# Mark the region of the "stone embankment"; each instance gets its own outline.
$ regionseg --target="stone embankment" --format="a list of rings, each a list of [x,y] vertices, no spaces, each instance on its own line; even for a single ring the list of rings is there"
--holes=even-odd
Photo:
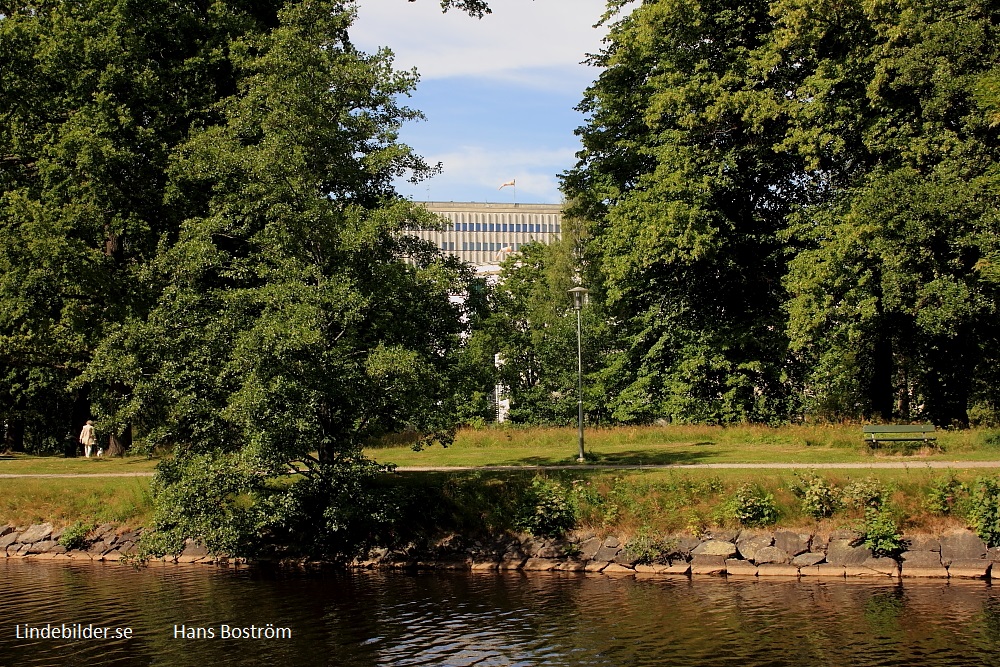
[[[896,558],[878,557],[861,544],[860,535],[849,530],[826,534],[781,530],[774,532],[742,531],[716,531],[700,538],[680,534],[661,540],[651,550],[649,542],[624,542],[615,537],[602,537],[580,532],[559,540],[507,536],[491,542],[475,541],[467,544],[457,535],[423,549],[377,550],[370,558],[353,562],[356,568],[466,569],[478,571],[498,570],[588,572],[624,576],[679,576],[720,575],[745,577],[918,578],[989,579],[993,563],[1000,561],[1000,550],[989,547],[971,531],[956,531],[936,536],[919,535],[904,538],[905,549]]]
[[[920,535],[904,537],[905,549],[896,558],[878,557],[860,543],[860,535],[847,530],[826,534],[784,530],[769,532],[745,531],[716,531],[699,538],[680,534],[655,541],[623,541],[615,537],[599,537],[591,533],[577,532],[560,539],[507,535],[491,540],[469,540],[455,534],[429,545],[411,545],[404,549],[376,549],[369,558],[352,563],[355,568],[436,569],[487,571],[552,571],[601,573],[610,575],[675,576],[726,575],[736,577],[929,578],[990,579],[994,562],[1000,562],[1000,548],[990,548],[971,531],[955,531],[936,536]],[[29,526],[0,526],[0,556],[41,560],[118,561],[135,552],[143,529],[125,530],[108,523],[90,532],[78,548],[68,548],[60,543],[64,531],[47,523]],[[202,546],[189,540],[180,555],[157,559],[161,562],[218,564],[237,561],[210,555]]]
[[[65,529],[54,529],[51,523],[18,527],[11,525],[0,526],[0,556],[41,560],[64,560],[110,562],[118,561],[134,553],[142,534],[142,529],[124,530],[113,524],[104,524],[89,533],[79,548],[68,548],[60,543]],[[181,554],[177,556],[157,559],[162,562],[200,563],[213,564],[223,562],[227,559],[213,557],[201,546],[189,540]]]

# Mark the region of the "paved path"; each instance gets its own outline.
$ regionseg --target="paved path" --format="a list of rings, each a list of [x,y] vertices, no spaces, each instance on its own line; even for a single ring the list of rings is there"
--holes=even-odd
[[[654,465],[622,464],[578,464],[533,466],[521,465],[467,466],[403,466],[395,468],[397,472],[523,471],[554,470],[678,470],[701,469],[736,469],[785,470],[794,469],[809,470],[828,469],[832,470],[901,469],[981,469],[1000,468],[1000,461],[951,461],[930,460],[926,461],[889,461],[846,463],[719,463]],[[0,479],[17,478],[103,478],[126,477],[150,477],[154,472],[127,472],[123,473],[76,473],[66,474],[50,473],[18,474],[0,474]]]

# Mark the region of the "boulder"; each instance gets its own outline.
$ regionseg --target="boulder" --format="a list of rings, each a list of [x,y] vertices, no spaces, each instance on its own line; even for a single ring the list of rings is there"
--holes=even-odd
[[[521,567],[522,570],[529,571],[550,571],[555,569],[560,563],[559,561],[553,559],[543,558],[528,558]]]
[[[725,564],[727,576],[757,576],[758,567],[747,560],[737,559],[726,559]]]
[[[845,539],[831,539],[827,549],[826,558],[827,562],[834,565],[851,566],[858,566],[863,564],[865,560],[873,555],[869,548],[861,546],[856,547],[850,545],[853,540]]]
[[[765,563],[758,566],[758,577],[774,576],[795,577],[799,576],[799,568],[793,565],[778,563]]]
[[[32,525],[19,536],[19,541],[24,544],[39,542],[49,539],[53,531],[53,527],[51,523],[43,523],[45,524]]]
[[[903,541],[907,546],[907,550],[916,552],[921,551],[928,551],[941,552],[941,541],[936,537],[924,535],[915,535],[913,536],[904,536]]]
[[[943,567],[940,552],[934,551],[906,551],[901,554],[902,565],[904,569],[909,568],[936,568]]]
[[[596,561],[605,561],[609,562],[613,560],[621,548],[621,542],[615,537],[609,536],[603,542],[593,558]]]
[[[703,542],[691,551],[692,556],[718,556],[724,559],[734,557],[737,553],[737,548],[732,542],[713,539]]]
[[[811,539],[810,544],[810,551],[816,553],[826,553],[829,543],[829,535],[823,534],[814,534]]]
[[[580,543],[580,550],[579,557],[583,560],[593,560],[602,545],[602,540],[596,537],[592,537]]]
[[[985,558],[987,551],[987,546],[979,537],[970,531],[957,531],[942,536],[940,541],[941,545],[941,561],[947,567],[953,560],[972,560]]]
[[[845,566],[826,563],[822,563],[814,565],[799,567],[799,576],[844,578],[846,574],[846,570]]]
[[[774,541],[772,535],[765,533],[753,533],[745,532],[741,534],[736,543],[737,549],[740,556],[747,561],[751,561],[755,560],[756,553],[761,549],[772,546]]]
[[[808,533],[803,533],[792,531],[784,530],[775,532],[774,541],[774,546],[782,550],[792,557],[809,551],[812,535]]]
[[[5,524],[7,525],[0,526],[0,538],[12,533],[16,532],[15,527],[9,524]]]
[[[757,551],[754,561],[759,565],[766,564],[787,564],[790,560],[789,554],[776,546],[766,547]]]
[[[712,540],[731,542],[736,542],[739,533],[736,531],[725,529],[713,529],[707,532],[707,537]]]
[[[948,568],[948,573],[950,578],[971,579],[985,579],[989,577],[991,569],[992,562],[984,559],[977,559],[959,560],[957,559],[952,561]]]
[[[872,570],[877,573],[886,575],[892,577],[899,577],[900,573],[900,567],[898,562],[894,558],[880,557],[873,557],[866,560],[862,565]]]
[[[13,544],[18,541],[19,533],[15,532],[10,532],[0,537],[0,551],[5,550],[9,545]]]
[[[585,566],[585,572],[592,573],[597,573],[602,572],[605,568],[609,566],[609,563],[605,561],[595,561],[588,562]]]
[[[825,559],[825,554],[819,553],[807,552],[796,556],[792,559],[791,564],[801,568],[816,565],[823,562]]]
[[[726,556],[720,555],[694,555],[690,564],[690,573],[693,575],[721,575],[726,573]]]
[[[602,570],[602,574],[606,574],[623,576],[634,575],[636,570],[617,563],[610,563]]]
[[[27,553],[32,554],[40,554],[48,552],[58,545],[58,543],[52,540],[45,540],[39,541],[30,544]]]

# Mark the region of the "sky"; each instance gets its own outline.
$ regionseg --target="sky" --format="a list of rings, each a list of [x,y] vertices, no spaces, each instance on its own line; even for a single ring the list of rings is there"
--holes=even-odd
[[[560,203],[558,174],[572,167],[581,144],[573,132],[585,119],[573,108],[581,101],[584,89],[597,77],[598,69],[582,64],[587,54],[600,51],[604,28],[594,28],[605,8],[604,0],[491,0],[492,13],[479,21],[456,9],[442,15],[439,0],[358,0],[359,16],[351,36],[356,45],[368,53],[387,46],[395,53],[396,69],[417,68],[421,79],[407,105],[425,112],[426,120],[404,125],[400,138],[431,164],[442,162],[443,173],[413,186],[402,179],[396,184],[399,193],[416,201],[466,201],[511,203]],[[502,184],[513,180],[516,186],[499,189]]]

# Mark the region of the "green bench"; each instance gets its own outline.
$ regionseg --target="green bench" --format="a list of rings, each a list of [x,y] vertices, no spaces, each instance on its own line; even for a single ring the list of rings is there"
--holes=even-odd
[[[877,447],[879,443],[888,442],[916,442],[921,441],[928,445],[932,443],[936,446],[935,426],[929,423],[921,425],[867,425],[863,427],[865,442],[873,447]]]

